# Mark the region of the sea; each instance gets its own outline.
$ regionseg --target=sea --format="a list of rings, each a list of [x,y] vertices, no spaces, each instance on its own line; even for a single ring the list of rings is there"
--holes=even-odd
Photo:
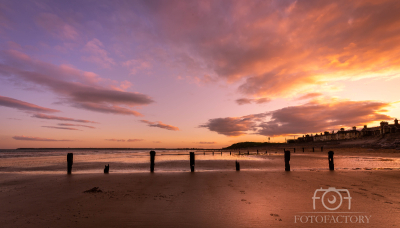
[[[0,150],[0,173],[47,174],[65,174],[67,170],[67,153],[73,153],[73,160],[72,173],[76,174],[95,173],[103,173],[105,165],[109,165],[109,173],[127,173],[150,172],[150,149],[27,149],[17,149],[13,150]],[[190,159],[189,152],[195,152],[195,172],[209,172],[236,171],[236,162],[240,163],[240,171],[281,171],[285,169],[284,154],[281,148],[272,148],[267,151],[243,150],[239,152],[239,150],[192,150],[156,149],[155,164],[155,172],[190,172]],[[337,149],[334,156],[335,171],[349,170],[353,171],[362,170],[391,170],[400,168],[400,153],[382,150],[376,151],[365,150],[361,152]],[[292,148],[290,162],[290,171],[318,171],[329,170],[327,151],[312,152],[310,151],[302,152],[298,149],[295,153]]]

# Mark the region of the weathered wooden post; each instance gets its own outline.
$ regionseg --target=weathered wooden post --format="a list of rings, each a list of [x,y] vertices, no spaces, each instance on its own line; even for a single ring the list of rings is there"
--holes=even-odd
[[[304,153],[304,146],[302,149]]]
[[[72,170],[73,160],[73,153],[68,153],[67,156],[67,173],[70,174],[71,174]]]
[[[257,150],[257,156],[259,153],[257,148]]]
[[[240,164],[236,159],[236,171],[240,171]]]
[[[190,164],[191,172],[194,172],[195,164],[195,156],[194,152],[190,152]]]
[[[321,153],[323,150],[323,145],[321,148]]]
[[[248,150],[248,154],[249,156],[249,152]]]
[[[329,169],[333,171],[334,169],[334,161],[333,157],[334,153],[333,151],[329,151],[328,154],[329,165]]]
[[[313,148],[313,153],[314,151],[314,146]]]
[[[156,152],[154,151],[150,151],[150,171],[153,172],[154,172],[154,164]]]
[[[296,150],[294,147],[293,150],[294,148],[294,154]]]
[[[104,172],[106,174],[110,173],[109,172],[109,164],[107,165],[105,165]]]
[[[290,171],[290,163],[289,165],[290,157],[290,151],[286,151],[284,152],[285,166],[285,171]]]

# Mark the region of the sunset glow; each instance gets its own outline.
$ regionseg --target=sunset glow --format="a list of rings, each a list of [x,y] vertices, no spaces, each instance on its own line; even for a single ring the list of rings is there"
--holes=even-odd
[[[7,1],[0,1],[0,149],[28,147],[52,147],[219,148],[238,142],[249,141],[266,142],[270,136],[272,142],[283,142],[287,138],[347,128],[378,125],[383,120],[392,123],[395,118],[400,118],[400,29],[400,1],[377,1],[151,1]]]

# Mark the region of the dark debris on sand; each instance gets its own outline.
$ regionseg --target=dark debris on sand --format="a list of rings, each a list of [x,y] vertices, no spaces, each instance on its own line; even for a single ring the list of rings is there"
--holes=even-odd
[[[100,187],[94,187],[88,190],[84,191],[84,193],[99,193],[104,192],[100,189],[98,188]]]

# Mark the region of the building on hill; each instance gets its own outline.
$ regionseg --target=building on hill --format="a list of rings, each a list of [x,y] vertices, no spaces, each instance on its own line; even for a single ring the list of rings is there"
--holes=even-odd
[[[308,142],[330,141],[339,140],[354,139],[366,136],[376,136],[393,133],[400,132],[400,126],[397,119],[395,119],[394,124],[390,124],[386,121],[382,121],[379,126],[368,128],[367,125],[364,125],[364,128],[359,131],[355,126],[350,130],[346,130],[343,128],[336,132],[332,131],[332,133],[326,131],[320,134],[316,133],[313,137],[312,133],[311,136],[307,134],[306,136],[299,137],[295,140],[291,140],[291,142],[295,142],[299,143]]]

